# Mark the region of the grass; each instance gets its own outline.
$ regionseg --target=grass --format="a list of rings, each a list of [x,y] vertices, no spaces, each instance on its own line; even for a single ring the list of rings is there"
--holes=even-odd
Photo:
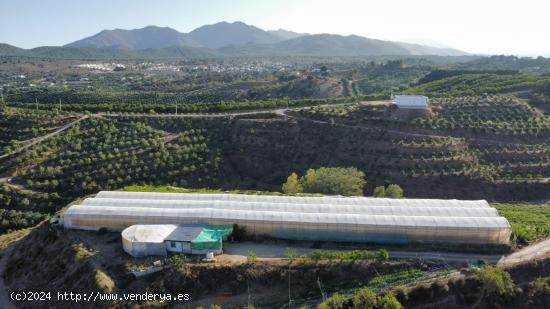
[[[422,277],[426,273],[419,269],[412,268],[377,276],[373,278],[368,281],[367,287],[372,288],[382,288],[389,285],[393,285],[395,283],[400,283],[404,281],[413,280]]]
[[[97,286],[107,293],[112,293],[115,288],[115,283],[111,277],[110,277],[104,272],[98,269],[96,271],[95,278]]]
[[[337,252],[326,251],[322,251],[317,249],[303,256],[302,258],[315,261],[324,260],[354,261],[361,260],[372,260],[387,261],[389,258],[389,253],[385,249],[381,249],[376,252],[369,251],[363,250],[341,251]]]
[[[202,188],[196,189],[184,188],[169,186],[136,185],[132,185],[130,186],[126,186],[118,191],[139,192],[152,192],[175,193],[199,193],[210,194],[214,193],[235,194],[258,195],[267,195],[284,196],[288,195],[295,196],[323,196],[320,194],[306,194],[302,193],[294,194],[286,194],[279,192],[260,191],[250,190],[226,190],[218,189]]]
[[[32,229],[33,228],[26,228],[20,230],[14,231],[6,234],[0,235],[0,250],[4,249],[11,243],[20,239],[29,234]]]
[[[550,205],[524,204],[492,204],[498,211],[500,215],[508,219],[512,227],[513,234],[516,236],[519,241],[529,242],[539,240],[550,236]]]
[[[76,243],[72,245],[72,249],[73,248],[75,253],[74,256],[75,262],[79,263],[83,263],[94,254],[88,250],[82,243]]]

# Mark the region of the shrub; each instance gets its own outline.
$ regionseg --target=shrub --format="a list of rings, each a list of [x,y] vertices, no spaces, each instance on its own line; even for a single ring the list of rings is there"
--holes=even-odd
[[[363,288],[354,294],[352,298],[353,308],[358,309],[363,309],[376,308],[378,301],[378,297],[376,293],[375,293],[371,290],[367,288]]]
[[[302,193],[304,189],[299,180],[297,174],[293,172],[287,179],[287,181],[283,184],[282,189],[282,191],[286,194],[291,194]]]
[[[257,262],[257,256],[256,252],[252,251],[248,251],[247,256],[247,263],[252,264]]]
[[[88,258],[92,255],[81,242],[76,244],[73,244],[72,247],[74,250],[74,258],[75,262],[79,263],[83,263],[87,261]]]
[[[380,261],[387,261],[390,257],[390,255],[388,251],[384,249],[379,249],[377,253],[377,259]]]
[[[550,295],[550,276],[548,277],[542,277],[535,280],[532,284],[535,289],[542,292],[546,292],[545,293]]]
[[[395,297],[393,294],[388,294],[378,299],[378,304],[377,308],[382,309],[399,309],[403,308],[401,304]]]
[[[488,267],[481,270],[476,274],[475,278],[480,281],[482,286],[482,290],[485,295],[490,295],[502,297],[509,297],[514,295],[514,284],[512,279],[509,273],[499,268],[495,267]]]
[[[386,190],[385,191],[385,196],[391,198],[402,198],[403,196],[403,192],[402,188],[398,185],[394,184],[390,184]]]
[[[170,263],[174,266],[174,269],[181,269],[188,261],[187,257],[184,255],[177,254],[172,256],[169,259]]]
[[[320,309],[338,309],[342,308],[371,309],[399,309],[403,308],[401,304],[392,293],[382,296],[378,295],[369,289],[367,288],[362,288],[350,297],[346,297],[341,294],[337,293],[334,294],[319,306]]]
[[[383,186],[379,186],[374,188],[373,195],[375,197],[385,197],[385,187]]]
[[[513,235],[515,236],[519,244],[520,243],[527,243],[532,240],[536,237],[534,233],[528,228],[523,225],[517,224],[511,224],[512,230]]]
[[[341,309],[348,308],[347,304],[348,302],[348,297],[347,299],[344,295],[337,293],[335,293],[318,307],[321,309]]]
[[[291,248],[287,248],[286,251],[286,255],[288,259],[292,261],[293,260],[295,259],[297,255],[297,251],[295,249]]]

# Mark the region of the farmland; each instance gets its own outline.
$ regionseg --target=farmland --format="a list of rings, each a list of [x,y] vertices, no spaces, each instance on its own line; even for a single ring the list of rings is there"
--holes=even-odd
[[[299,61],[282,65],[286,70],[234,71],[234,65],[226,63],[201,70],[196,63],[141,65],[128,63],[126,71],[90,72],[75,61],[36,62],[45,68],[27,62],[21,67],[32,68],[13,77],[7,76],[19,66],[14,62],[0,65],[9,68],[0,78],[5,86],[0,122],[0,147],[7,156],[0,158],[0,232],[3,243],[24,237],[11,260],[6,280],[11,287],[19,288],[45,285],[44,278],[56,277],[55,289],[73,288],[67,274],[54,274],[57,263],[83,274],[81,280],[92,289],[106,285],[123,290],[128,286],[128,271],[147,268],[148,262],[129,258],[120,250],[118,234],[84,232],[53,237],[45,220],[64,211],[66,205],[102,190],[263,194],[282,195],[281,186],[289,175],[323,167],[352,167],[365,174],[366,184],[358,193],[370,197],[376,187],[398,184],[407,198],[487,199],[513,225],[512,245],[504,250],[516,250],[550,237],[550,207],[539,202],[547,200],[550,175],[550,120],[539,104],[544,104],[546,76],[523,70],[498,71],[466,68],[449,62],[441,66],[449,71],[434,72],[440,65],[427,60],[339,61]],[[431,284],[433,280],[445,278],[464,265],[414,261],[394,260],[380,245],[344,251],[312,250],[325,244],[315,243],[305,256],[267,261],[250,252],[243,265],[232,261],[206,266],[184,258],[176,269],[138,283],[152,291],[190,289],[199,293],[198,287],[183,284],[191,277],[210,293],[226,293],[222,281],[231,278],[233,295],[228,302],[239,303],[250,288],[253,302],[268,298],[267,306],[287,305],[288,284],[295,288],[290,295],[297,304],[320,304],[319,283],[328,297],[333,294],[349,302],[369,288],[380,302],[421,303],[421,293],[446,296],[471,286],[480,287],[478,281]],[[389,103],[390,92],[429,94],[431,107],[426,111],[401,111]],[[501,251],[473,246],[453,247],[450,254],[490,254]],[[21,147],[78,119],[83,120],[27,149]],[[398,250],[447,250],[445,246],[412,244]],[[507,92],[532,90],[532,98]],[[148,71],[152,68],[171,67],[174,71]],[[31,268],[42,269],[35,274],[22,278]],[[266,288],[261,282],[275,282],[275,288]],[[35,242],[48,244],[48,248],[30,246]],[[275,289],[278,297],[264,294]]]
[[[467,96],[487,94],[504,93],[527,89],[533,89],[543,84],[548,78],[535,75],[525,74],[496,74],[487,73],[483,74],[467,74],[449,77],[433,81],[410,88],[407,92],[413,94],[421,94],[439,97],[443,96],[447,97],[458,96]]]
[[[493,204],[500,214],[506,217],[511,224],[515,235],[519,238],[519,241],[533,241],[546,238],[550,236],[550,209],[547,205],[517,204]]]

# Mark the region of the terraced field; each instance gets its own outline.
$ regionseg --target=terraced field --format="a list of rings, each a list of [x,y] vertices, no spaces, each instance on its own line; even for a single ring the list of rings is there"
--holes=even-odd
[[[511,96],[474,97],[431,99],[430,111],[405,114],[389,104],[358,104],[346,106],[320,107],[306,108],[296,113],[297,117],[311,119],[334,125],[384,131],[400,137],[374,143],[371,148],[376,149],[382,144],[399,145],[395,149],[386,145],[385,149],[378,152],[378,167],[394,174],[396,169],[404,176],[435,176],[460,175],[496,183],[547,183],[550,176],[550,146],[547,141],[550,136],[550,119],[521,100]]]
[[[44,135],[76,119],[76,117],[67,116],[44,112],[39,113],[33,112],[17,112],[15,113],[5,112],[0,119],[0,154],[6,153],[15,149],[24,142],[33,138]]]
[[[39,166],[25,170],[18,178],[26,183],[27,187],[37,190],[50,192],[62,191],[67,195],[75,197],[100,190],[108,190],[131,184],[171,184],[188,187],[193,180],[192,186],[199,186],[209,184],[215,181],[216,167],[215,153],[211,154],[208,140],[204,130],[189,129],[172,133],[155,129],[145,123],[128,119],[106,119],[94,118],[84,123],[65,136],[66,144],[58,151],[50,156]]]
[[[510,96],[495,96],[491,97],[478,98],[474,97],[437,99],[430,103],[433,114],[427,117],[420,117],[415,119],[414,123],[422,128],[437,130],[459,130],[465,133],[476,134],[504,136],[516,136],[545,137],[550,135],[550,123],[549,119],[526,103]]]

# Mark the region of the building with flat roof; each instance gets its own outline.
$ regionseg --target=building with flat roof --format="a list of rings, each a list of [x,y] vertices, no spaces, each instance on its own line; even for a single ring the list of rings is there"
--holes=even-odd
[[[403,109],[427,109],[428,107],[429,102],[429,98],[425,96],[417,95],[398,95],[394,98],[393,102],[398,108]]]

